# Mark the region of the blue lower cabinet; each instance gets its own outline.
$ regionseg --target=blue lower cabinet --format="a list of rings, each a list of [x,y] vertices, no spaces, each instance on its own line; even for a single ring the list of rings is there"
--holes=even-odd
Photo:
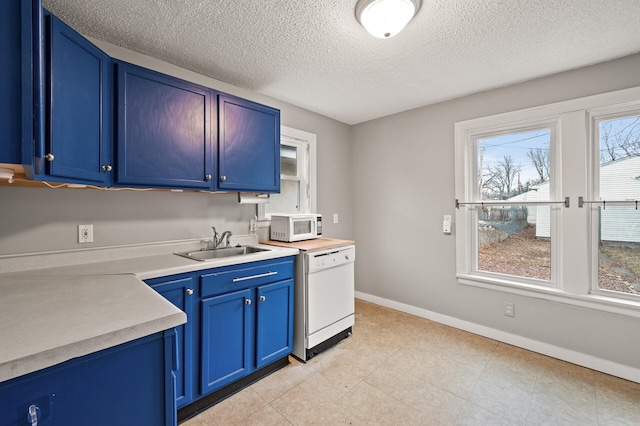
[[[251,370],[251,351],[253,309],[252,290],[248,289],[206,299],[201,302],[202,321],[201,325],[202,335],[201,358],[201,391],[203,395],[226,385],[248,374]]]
[[[220,388],[252,372],[286,356],[292,351],[293,337],[293,279],[289,279],[269,284],[204,299],[201,303],[202,315],[202,342],[201,361],[202,365],[201,392],[204,394]]]
[[[174,305],[186,313],[188,320],[186,324],[176,327],[177,339],[177,350],[178,358],[176,374],[176,397],[177,407],[179,408],[193,401],[194,396],[193,381],[193,351],[194,341],[193,328],[194,304],[195,290],[193,277],[184,277],[158,282],[150,286]]]
[[[293,279],[263,286],[257,288],[256,323],[256,368],[260,368],[291,353],[293,346]]]
[[[173,368],[175,364],[175,330],[162,332],[89,355],[74,359],[33,373],[0,383],[0,426],[34,425],[29,413],[34,413],[38,425],[60,425],[68,426],[83,425],[106,426],[135,424],[152,426],[163,425],[169,426],[176,425],[175,385]]]
[[[177,352],[176,387],[177,407],[190,411],[189,404],[201,408],[199,400],[274,362],[281,360],[291,353],[293,340],[294,266],[294,256],[232,265],[146,280],[147,284],[187,314],[187,323],[177,328]]]

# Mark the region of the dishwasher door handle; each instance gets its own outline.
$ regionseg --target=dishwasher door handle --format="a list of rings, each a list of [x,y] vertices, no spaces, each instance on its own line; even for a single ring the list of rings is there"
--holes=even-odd
[[[272,271],[274,272],[269,272],[261,274],[253,275],[251,276],[234,278],[231,282],[239,282],[254,279],[276,275],[279,273],[276,271]]]

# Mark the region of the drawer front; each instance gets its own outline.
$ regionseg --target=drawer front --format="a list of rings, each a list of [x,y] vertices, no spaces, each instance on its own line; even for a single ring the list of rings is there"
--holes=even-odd
[[[293,278],[294,272],[294,267],[293,258],[276,259],[278,260],[252,263],[229,268],[221,268],[213,272],[204,274],[200,276],[201,293],[201,297],[206,297],[279,281]]]

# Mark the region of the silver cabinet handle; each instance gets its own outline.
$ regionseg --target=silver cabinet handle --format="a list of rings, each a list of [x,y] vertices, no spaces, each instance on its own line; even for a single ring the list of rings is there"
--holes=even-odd
[[[55,158],[53,154],[51,153],[49,153],[44,156],[44,159],[50,162],[52,162],[54,159]]]
[[[211,174],[207,174],[206,173],[205,178],[206,181],[211,180],[212,176]]]
[[[234,278],[231,282],[239,282],[253,279],[265,277],[275,275],[279,272],[276,271],[274,272],[269,272],[261,274],[253,275],[251,276]]]
[[[33,425],[37,425],[39,417],[40,417],[41,411],[39,407],[33,404],[28,407],[28,422],[33,426]]]
[[[189,288],[187,289],[186,290],[186,294],[189,295],[193,295],[194,291],[194,290]]]
[[[265,296],[261,296],[260,295],[259,300],[262,302],[266,301],[266,297]]]
[[[227,177],[225,175],[221,175],[223,176],[220,176],[220,181],[226,181]]]
[[[108,172],[112,171],[112,169],[113,169],[111,165],[103,165],[102,168],[103,171]]]
[[[245,299],[245,304],[247,305],[251,305],[252,302],[251,299]]]

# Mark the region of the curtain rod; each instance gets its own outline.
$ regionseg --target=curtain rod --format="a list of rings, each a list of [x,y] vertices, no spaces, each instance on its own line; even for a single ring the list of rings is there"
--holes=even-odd
[[[578,199],[578,207],[583,208],[585,204],[601,204],[605,210],[607,203],[611,205],[618,205],[622,204],[623,205],[630,204],[635,205],[635,209],[638,210],[638,205],[640,200],[585,200],[581,195]]]
[[[457,210],[461,206],[489,206],[496,205],[500,206],[519,205],[542,205],[561,204],[565,207],[570,207],[570,197],[565,197],[564,201],[495,201],[495,200],[480,202],[460,202],[457,198],[455,201],[455,206]]]

